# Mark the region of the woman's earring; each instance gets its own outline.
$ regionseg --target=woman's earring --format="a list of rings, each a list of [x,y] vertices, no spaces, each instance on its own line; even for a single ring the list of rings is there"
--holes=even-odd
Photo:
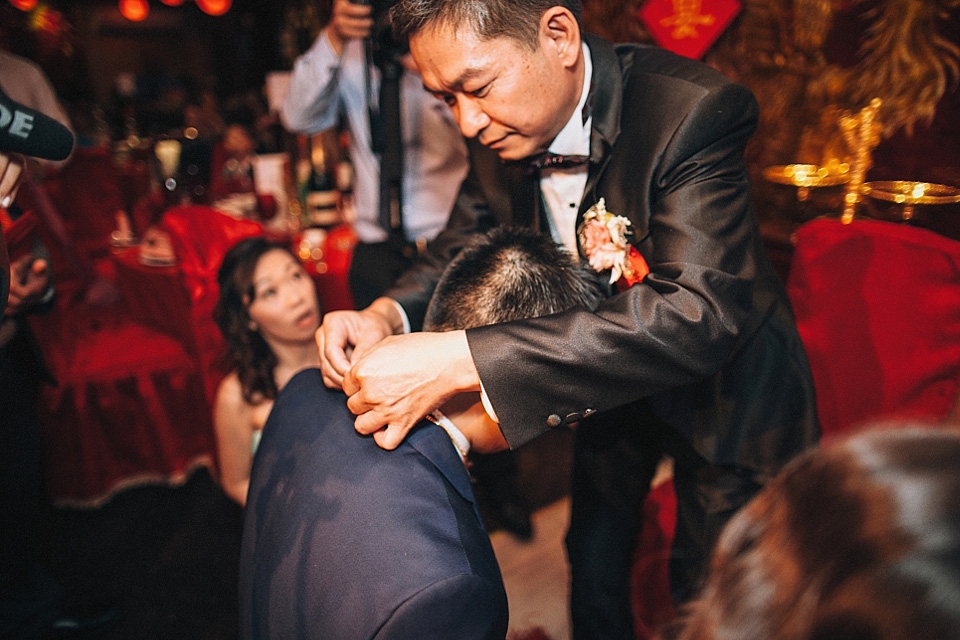
[[[254,332],[259,330],[259,327],[256,322],[251,320],[248,325],[248,327],[251,331],[255,331]]]

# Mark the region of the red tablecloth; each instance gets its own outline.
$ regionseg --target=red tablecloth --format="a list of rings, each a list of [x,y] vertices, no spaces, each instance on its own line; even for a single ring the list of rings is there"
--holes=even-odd
[[[194,339],[189,325],[190,311],[189,293],[181,271],[177,266],[149,266],[140,262],[137,246],[113,251],[112,257],[115,270],[116,283],[122,297],[124,306],[133,319],[177,338],[187,345],[194,347]]]

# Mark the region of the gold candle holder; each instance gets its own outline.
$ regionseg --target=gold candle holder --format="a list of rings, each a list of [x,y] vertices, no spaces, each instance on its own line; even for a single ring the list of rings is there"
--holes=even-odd
[[[790,164],[767,167],[763,172],[763,177],[770,182],[798,187],[797,196],[798,201],[803,202],[809,199],[811,188],[835,186],[847,183],[850,179],[847,165],[843,164],[838,165],[836,171],[832,171],[827,167],[823,167],[811,164]]]
[[[900,221],[908,221],[913,218],[915,205],[947,204],[960,203],[960,188],[934,183],[906,181],[875,181],[862,184],[861,194],[871,198],[902,205]]]

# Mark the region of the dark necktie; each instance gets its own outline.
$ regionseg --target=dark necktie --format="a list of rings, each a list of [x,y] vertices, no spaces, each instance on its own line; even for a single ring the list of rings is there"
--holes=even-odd
[[[547,168],[555,168],[564,169],[577,167],[586,165],[589,161],[589,156],[579,155],[562,155],[549,152],[546,152],[529,157],[522,162],[526,163],[531,170],[541,170]]]
[[[380,64],[381,78],[379,98],[379,111],[382,140],[380,163],[380,204],[378,217],[381,227],[389,233],[403,237],[402,206],[401,186],[403,169],[403,156],[400,108],[400,79],[403,67],[396,61]]]

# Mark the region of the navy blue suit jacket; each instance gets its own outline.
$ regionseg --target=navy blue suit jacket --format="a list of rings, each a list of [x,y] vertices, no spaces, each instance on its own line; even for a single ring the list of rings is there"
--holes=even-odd
[[[296,374],[279,394],[265,428],[253,467],[245,516],[240,569],[240,602],[242,638],[397,639],[450,638],[504,639],[507,628],[507,601],[498,565],[475,503],[467,472],[446,432],[425,421],[394,451],[382,451],[371,438],[357,435],[344,393],[326,389],[316,368]]]

